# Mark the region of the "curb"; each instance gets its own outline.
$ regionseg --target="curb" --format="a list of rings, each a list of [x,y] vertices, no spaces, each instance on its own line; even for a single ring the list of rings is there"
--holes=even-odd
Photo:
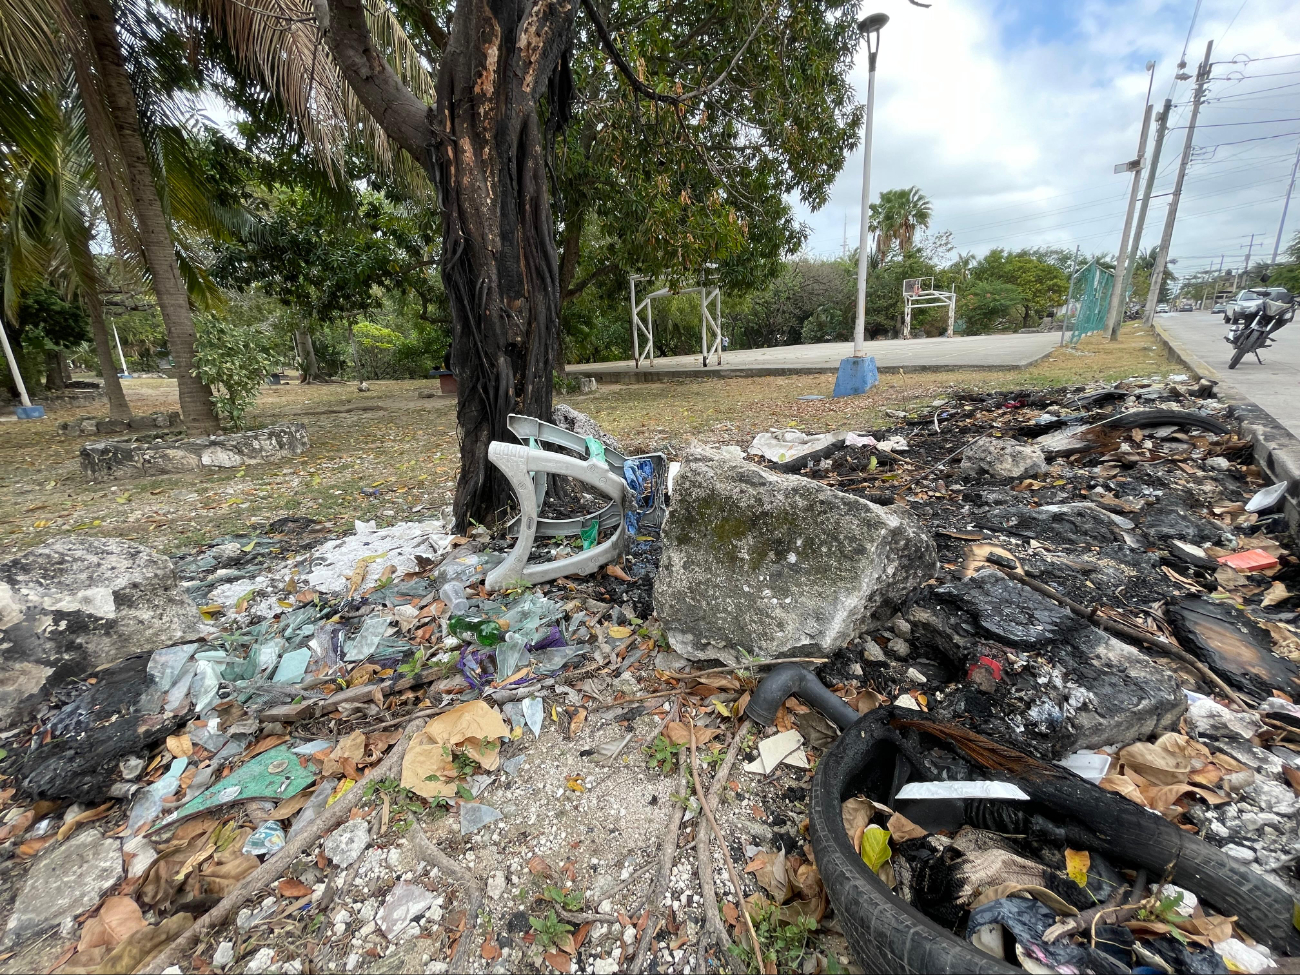
[[[1290,530],[1294,538],[1300,542],[1300,440],[1230,382],[1223,379],[1219,372],[1182,347],[1157,323],[1155,333],[1167,356],[1179,362],[1190,372],[1201,378],[1209,379],[1217,383],[1214,395],[1229,404],[1229,415],[1240,423],[1242,433],[1252,439],[1256,463],[1275,481],[1289,480],[1285,509]]]

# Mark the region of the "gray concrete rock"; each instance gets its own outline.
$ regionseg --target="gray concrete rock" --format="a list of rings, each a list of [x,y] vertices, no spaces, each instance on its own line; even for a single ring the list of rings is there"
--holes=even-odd
[[[998,478],[1022,478],[1035,473],[1040,473],[1048,469],[1043,451],[1034,446],[1006,439],[985,438],[972,444],[965,450],[961,466],[962,473],[968,475],[986,474]]]
[[[32,936],[57,927],[66,919],[73,918],[95,905],[102,895],[123,879],[123,867],[120,841],[106,837],[95,828],[82,828],[66,841],[50,845],[36,860],[28,874],[4,933],[3,945],[7,947]]]
[[[93,481],[117,480],[198,471],[209,468],[234,468],[286,459],[303,453],[311,446],[305,427],[300,423],[287,423],[247,432],[213,437],[150,443],[138,443],[126,440],[89,443],[80,448],[81,470]]]
[[[717,659],[737,665],[746,660],[817,654],[844,646],[874,619],[890,617],[936,569],[936,550],[929,534],[912,514],[900,508],[881,507],[798,476],[781,474],[698,447],[688,453],[675,479],[673,510],[665,526],[663,555],[654,591],[655,611],[666,628],[672,648],[692,660]]]
[[[599,441],[606,447],[610,447],[621,453],[626,453],[619,441],[603,431],[591,417],[564,404],[556,404],[553,409],[552,420],[554,424],[583,437],[592,437]]]
[[[340,867],[347,867],[357,860],[370,844],[369,826],[365,819],[346,821],[328,835],[324,842],[324,852],[329,859]]]
[[[579,393],[584,394],[588,394],[595,393],[598,388],[598,383],[596,377],[583,376],[578,377],[579,389]]]
[[[199,613],[180,584],[171,561],[141,545],[122,539],[67,536],[54,539],[0,564],[0,728],[25,717],[40,697],[46,684],[82,675],[136,652],[151,651],[177,642],[200,627]]]

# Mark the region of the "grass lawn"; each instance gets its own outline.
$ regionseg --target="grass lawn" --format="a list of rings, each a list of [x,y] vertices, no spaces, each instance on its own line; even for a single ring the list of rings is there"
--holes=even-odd
[[[417,392],[434,386],[429,381],[371,382],[371,392],[359,393],[353,384],[266,387],[249,422],[258,426],[298,419],[306,425],[313,445],[305,455],[285,463],[92,485],[79,469],[78,452],[85,438],[58,435],[57,422],[91,412],[106,416],[106,408],[50,410],[46,420],[0,422],[0,558],[72,531],[134,539],[162,551],[189,550],[216,537],[250,531],[284,515],[304,515],[333,523],[337,531],[350,530],[353,518],[387,524],[435,513],[450,502],[458,466],[454,403],[450,398],[418,399]],[[957,391],[1035,388],[1178,372],[1181,368],[1164,357],[1148,331],[1128,326],[1116,344],[1096,335],[1084,339],[1079,350],[1059,350],[1029,370],[928,372],[910,376],[886,376],[866,395],[832,401],[833,374],[603,386],[597,394],[566,399],[577,409],[588,413],[632,451],[662,450],[675,457],[691,442],[747,444],[757,432],[792,425],[811,433],[835,429],[868,429],[890,424],[884,410],[921,406]],[[137,413],[178,408],[174,381],[127,380],[128,397]],[[824,400],[799,401],[800,395],[826,395]]]

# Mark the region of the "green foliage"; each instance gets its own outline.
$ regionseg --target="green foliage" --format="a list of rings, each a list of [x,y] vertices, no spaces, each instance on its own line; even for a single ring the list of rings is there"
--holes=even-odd
[[[878,202],[870,204],[868,229],[877,235],[876,256],[883,262],[894,248],[903,254],[912,249],[917,229],[928,227],[932,214],[932,205],[916,185],[906,189],[885,190],[881,193]]]
[[[585,893],[572,887],[564,888],[554,885],[546,885],[543,890],[541,897],[560,906],[571,912],[577,912],[581,910],[585,901]]]
[[[665,736],[659,735],[648,745],[643,747],[642,751],[647,756],[649,768],[658,770],[661,774],[667,775],[673,770],[676,758],[685,746],[672,744]]]
[[[39,287],[23,293],[19,305],[19,339],[25,345],[35,343],[35,348],[53,348],[68,350],[91,338],[90,325],[84,309],[79,304],[66,301],[51,287]]]
[[[1064,301],[1069,287],[1069,276],[1057,265],[1040,259],[1027,250],[1009,252],[996,247],[970,269],[971,280],[986,283],[1000,282],[1013,288],[1021,295],[1019,309],[1023,328],[1036,324],[1035,317],[1040,316]],[[1003,296],[1011,294],[1004,291]]]
[[[973,280],[966,285],[958,300],[958,315],[965,323],[965,334],[981,334],[1006,324],[1011,315],[1025,304],[1025,296],[1013,285],[999,280]]]
[[[554,909],[550,909],[544,918],[529,918],[529,923],[535,933],[535,943],[544,950],[550,950],[560,943],[575,929],[571,926],[559,920]]]
[[[266,377],[273,365],[271,337],[257,327],[239,324],[227,318],[209,313],[195,315],[197,341],[194,360],[196,374],[213,389],[212,400],[218,414],[224,423],[236,430],[243,430],[245,414],[254,403]]]
[[[736,317],[735,329],[740,347],[764,347],[841,339],[851,335],[856,293],[856,266],[850,262],[838,260],[827,261],[799,258],[785,264],[778,275],[769,283],[750,297],[748,308]]]
[[[774,964],[776,971],[789,972],[802,970],[802,961],[809,948],[809,939],[817,927],[817,921],[810,917],[800,915],[789,924],[782,922],[779,906],[768,904],[757,914],[752,916],[756,933],[764,955],[764,962]],[[768,964],[756,965],[749,939],[742,939],[737,943],[729,946],[727,950],[741,961],[746,971],[768,971]]]

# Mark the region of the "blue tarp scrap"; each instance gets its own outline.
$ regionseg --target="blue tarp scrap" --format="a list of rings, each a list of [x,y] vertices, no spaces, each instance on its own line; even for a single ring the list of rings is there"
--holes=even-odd
[[[652,506],[654,495],[654,463],[648,458],[625,459],[623,466],[624,479],[635,498],[634,506],[625,511],[625,526],[628,534],[633,535],[637,532],[642,514]]]

